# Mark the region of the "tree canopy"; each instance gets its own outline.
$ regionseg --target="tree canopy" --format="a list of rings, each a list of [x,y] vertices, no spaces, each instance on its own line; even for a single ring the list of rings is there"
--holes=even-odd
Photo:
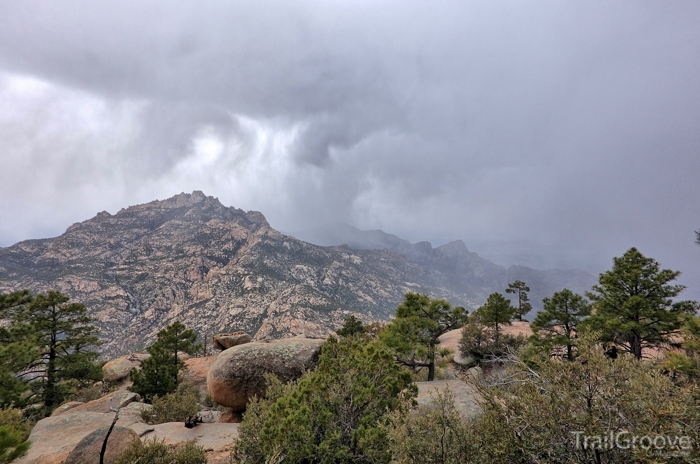
[[[397,309],[394,319],[381,334],[381,339],[386,345],[395,350],[399,362],[411,367],[428,367],[428,380],[432,381],[435,377],[435,360],[438,353],[439,337],[449,331],[460,327],[466,323],[468,312],[462,307],[453,307],[444,299],[432,299],[427,296],[416,293],[407,293],[402,304]]]
[[[478,308],[476,312],[481,323],[485,326],[493,329],[495,344],[499,345],[500,329],[502,325],[510,325],[515,314],[516,310],[504,296],[497,292],[489,295],[485,304]]]
[[[686,287],[670,284],[681,272],[667,269],[660,269],[659,263],[651,258],[647,258],[635,248],[630,248],[623,256],[614,258],[612,270],[600,274],[599,281],[587,295],[594,305],[594,314],[586,321],[591,327],[601,332],[601,341],[614,343],[627,352],[631,353],[638,359],[642,359],[643,349],[647,347],[657,347],[670,341],[670,336],[680,328],[683,314],[694,314],[699,307],[695,301],[673,301]]]
[[[518,304],[514,313],[514,317],[521,321],[523,317],[532,310],[532,306],[529,301],[528,293],[530,289],[523,281],[517,280],[515,282],[508,284],[508,288],[504,291],[516,295]]]
[[[102,371],[95,362],[99,354],[94,350],[102,343],[97,336],[98,328],[94,326],[94,319],[90,318],[84,305],[69,302],[69,297],[57,291],[51,291],[33,296],[27,290],[4,295],[0,304],[4,318],[10,319],[10,327],[1,329],[0,337],[5,339],[0,352],[0,400],[5,406],[10,402],[20,405],[40,403],[41,414],[47,415],[67,397],[72,389],[65,381],[90,382],[102,379]],[[33,394],[25,395],[27,388],[31,388]]]
[[[151,402],[156,395],[161,396],[174,392],[178,385],[178,375],[185,363],[178,357],[183,353],[193,355],[201,350],[201,345],[196,343],[196,335],[193,330],[187,328],[178,321],[163,329],[157,334],[157,340],[147,350],[151,356],[141,362],[141,369],[132,369],[131,374],[133,385],[129,388],[143,397],[145,401]]]
[[[344,337],[349,337],[355,335],[364,334],[366,330],[361,320],[352,315],[345,319],[343,326],[336,331],[337,335]]]
[[[567,359],[572,360],[574,356],[573,350],[580,322],[591,313],[591,308],[585,298],[567,289],[555,293],[551,298],[543,298],[543,310],[536,317],[531,326],[535,336],[535,342],[550,346],[566,347]]]

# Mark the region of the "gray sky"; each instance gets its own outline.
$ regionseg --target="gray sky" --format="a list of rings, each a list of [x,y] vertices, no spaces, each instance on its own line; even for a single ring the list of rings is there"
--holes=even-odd
[[[344,221],[364,229],[380,228],[413,241],[515,242],[546,253],[556,264],[600,272],[632,245],[664,266],[683,271],[688,297],[700,298],[700,249],[693,240],[700,223],[700,1],[461,1],[449,2],[352,0],[282,1],[19,1],[0,2],[0,247],[25,239],[60,235],[71,223],[127,206],[198,189],[230,206],[263,211],[272,226],[284,231],[304,230],[324,222]]]

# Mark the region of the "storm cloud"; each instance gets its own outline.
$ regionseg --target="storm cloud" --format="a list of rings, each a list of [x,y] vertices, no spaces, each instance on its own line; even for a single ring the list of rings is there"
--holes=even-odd
[[[546,254],[543,264],[601,272],[631,245],[683,274],[691,297],[700,298],[700,248],[693,243],[700,216],[700,4],[694,1],[482,2],[330,1],[193,2],[177,1],[26,1],[0,3],[0,247],[23,239],[56,236],[72,223],[107,211],[197,189],[218,197],[226,205],[263,212],[273,227],[292,232],[339,220],[364,229],[380,228],[413,241],[429,240],[436,244],[461,237],[475,251],[500,243],[516,252]]]

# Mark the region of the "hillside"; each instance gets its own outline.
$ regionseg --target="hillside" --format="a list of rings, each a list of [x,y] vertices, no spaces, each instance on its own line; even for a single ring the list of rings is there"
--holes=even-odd
[[[113,215],[103,211],[93,218],[69,227],[63,235],[52,239],[28,240],[0,250],[0,292],[28,288],[35,292],[56,288],[85,304],[101,326],[105,354],[112,355],[140,350],[154,339],[157,331],[174,320],[180,320],[205,338],[222,331],[245,330],[258,339],[295,335],[324,336],[342,323],[343,319],[352,313],[365,320],[389,319],[405,292],[416,291],[448,299],[454,304],[472,308],[480,305],[491,291],[503,290],[508,282],[518,278],[528,281],[534,294],[556,291],[565,286],[577,290],[593,278],[584,272],[540,271],[514,267],[507,270],[488,262],[479,268],[469,263],[475,259],[460,241],[434,249],[429,245],[417,244],[436,259],[417,260],[387,249],[359,250],[345,246],[325,247],[309,244],[272,229],[262,214],[224,206],[216,199],[197,191],[127,208]]]
[[[596,280],[593,276],[581,270],[569,269],[565,270],[557,269],[539,270],[520,265],[514,265],[507,268],[496,264],[467,249],[463,241],[458,240],[433,248],[429,242],[424,241],[413,244],[406,240],[379,230],[363,231],[347,224],[335,223],[297,233],[297,237],[322,246],[334,246],[344,244],[355,250],[389,250],[406,256],[409,260],[448,275],[456,276],[467,284],[480,290],[491,289],[487,294],[496,291],[503,292],[509,283],[519,279],[527,283],[531,288],[530,297],[534,309],[541,309],[541,300],[564,288],[568,288],[579,293],[589,290]],[[529,316],[535,317],[532,312]]]

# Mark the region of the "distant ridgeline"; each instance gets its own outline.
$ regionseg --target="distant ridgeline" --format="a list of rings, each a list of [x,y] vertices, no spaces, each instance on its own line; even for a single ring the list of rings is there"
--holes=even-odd
[[[457,241],[435,248],[427,242],[413,244],[380,231],[362,232],[355,229],[357,237],[370,233],[375,245],[366,247],[360,239],[343,246],[317,246],[283,234],[270,227],[262,213],[223,206],[217,199],[198,191],[127,208],[113,215],[103,211],[87,221],[71,225],[63,235],[52,239],[28,240],[0,250],[0,292],[23,289],[39,292],[55,289],[86,305],[91,316],[99,320],[105,355],[143,350],[163,327],[178,319],[206,339],[216,333],[243,329],[258,339],[298,335],[324,336],[339,326],[351,314],[363,320],[389,320],[407,292],[418,292],[449,300],[453,304],[473,309],[483,304],[490,292],[504,291],[508,283],[518,279],[528,283],[533,304],[537,309],[542,298],[566,287],[578,293],[589,289],[596,279],[583,271],[535,270],[518,265],[506,269],[469,252],[463,242]]]

